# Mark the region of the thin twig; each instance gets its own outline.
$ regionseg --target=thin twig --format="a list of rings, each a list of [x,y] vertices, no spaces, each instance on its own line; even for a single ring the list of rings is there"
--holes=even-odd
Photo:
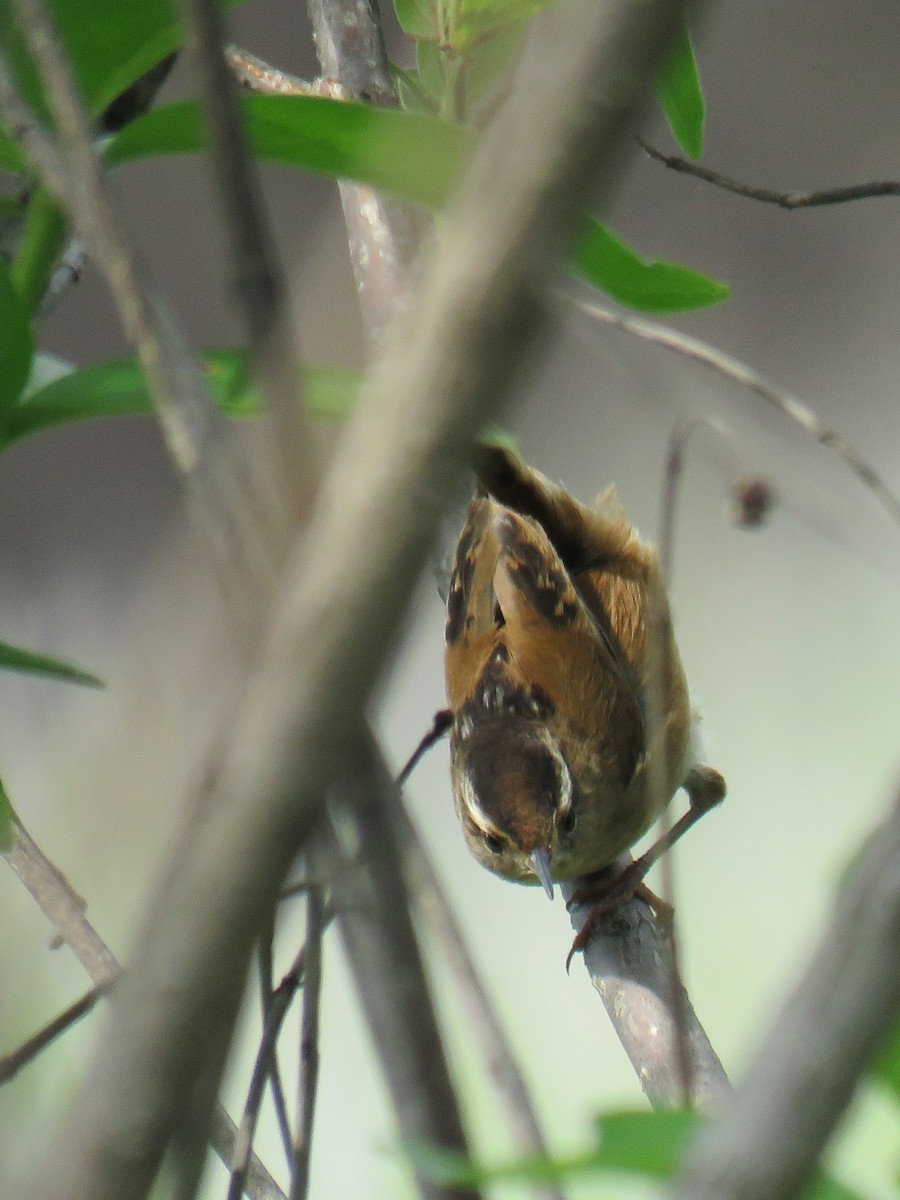
[[[319,1018],[322,982],[322,946],[326,915],[322,887],[315,887],[310,891],[307,902],[306,944],[307,952],[303,996],[299,1059],[297,1111],[297,1122],[290,1190],[290,1200],[306,1200],[309,1184],[313,1126],[319,1075]]]
[[[17,841],[6,857],[9,864],[55,929],[59,938],[71,949],[95,985],[94,991],[105,995],[119,977],[121,968],[112,952],[85,914],[85,903],[58,868],[51,862],[32,838],[16,813],[11,811]],[[246,1195],[252,1200],[287,1200],[259,1159],[252,1154],[247,1178]],[[224,1164],[231,1165],[234,1124],[224,1108],[219,1104],[215,1111],[210,1143]]]
[[[790,392],[775,387],[747,365],[717,349],[678,331],[638,318],[629,317],[590,303],[574,299],[574,303],[587,315],[646,341],[674,351],[748,389],[765,401],[822,445],[834,452],[847,468],[874,497],[896,524],[900,525],[900,500],[876,470],[839,434],[827,426],[809,406]]]
[[[426,848],[399,794],[390,809],[399,834],[411,894],[427,928],[440,946],[442,958],[453,976],[466,1012],[472,1037],[477,1044],[502,1105],[516,1150],[524,1156],[549,1156],[549,1151],[529,1089],[514,1051],[468,948],[464,936]],[[562,1200],[562,1191],[549,1185],[536,1192],[549,1200]]]
[[[298,952],[290,968],[274,991],[268,1010],[251,1077],[241,1123],[238,1129],[232,1157],[232,1171],[226,1200],[239,1200],[246,1186],[253,1142],[267,1079],[271,1072],[271,1059],[283,1024],[297,991],[304,979],[308,949],[305,943]],[[330,922],[332,913],[327,909],[322,920],[325,927]]]
[[[670,1200],[788,1200],[802,1194],[834,1129],[856,1089],[860,1077],[900,1014],[900,803],[896,803],[887,820],[874,831],[837,897],[835,912],[799,985],[793,990],[731,1102],[723,1108],[721,1119],[698,1136],[671,1188]]]
[[[292,1163],[293,1145],[285,1091],[279,1063],[277,1041],[268,1057],[269,1073],[268,1077],[272,1092],[272,1098],[284,1150],[288,1164]],[[275,913],[260,935],[258,952],[259,974],[263,1029],[267,1024],[274,995],[273,970],[273,947],[275,932]]]
[[[25,1066],[34,1060],[56,1039],[93,1010],[98,1000],[107,994],[114,983],[114,978],[104,983],[98,984],[90,989],[80,998],[69,1006],[28,1039],[14,1051],[0,1058],[0,1085],[9,1081]]]
[[[250,155],[237,104],[236,88],[224,51],[224,20],[217,0],[182,0],[181,4],[198,58],[209,134],[212,165],[217,178],[229,243],[233,282],[250,340],[251,359],[266,405],[273,418],[275,437],[274,458],[282,464],[284,493],[292,499],[301,515],[310,507],[317,476],[311,461],[311,429],[305,419],[300,392],[300,368],[295,315],[261,199],[256,163]]]
[[[674,171],[697,178],[729,192],[788,210],[836,205],[860,200],[900,195],[900,181],[881,181],[813,191],[782,191],[750,185],[676,154],[667,154],[638,137],[639,146],[652,158]]]
[[[298,95],[302,96],[321,95],[323,88],[322,81],[318,80],[310,82],[284,72],[237,46],[230,44],[225,47],[225,60],[237,81],[244,87],[260,94],[275,95]]]
[[[367,733],[353,759],[354,768],[339,792],[347,811],[339,816],[365,857],[354,877],[345,876],[335,889],[340,933],[361,1005],[383,1069],[403,1143],[442,1147],[465,1145],[460,1114],[409,909],[409,901],[390,811],[396,786],[374,750],[374,742]],[[417,1172],[416,1181],[421,1200],[441,1200],[446,1194],[431,1180]],[[325,843],[328,854],[340,859],[340,842],[334,832]],[[475,1200],[476,1193],[464,1190],[450,1193],[458,1200]]]

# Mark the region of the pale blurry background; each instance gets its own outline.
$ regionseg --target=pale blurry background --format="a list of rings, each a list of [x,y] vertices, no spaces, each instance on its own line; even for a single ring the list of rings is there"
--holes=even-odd
[[[506,420],[526,457],[586,500],[615,479],[625,508],[647,536],[654,537],[667,435],[683,413],[716,414],[733,431],[748,464],[772,478],[784,501],[763,532],[738,532],[726,520],[731,458],[701,435],[690,456],[678,524],[673,594],[676,627],[696,702],[703,708],[707,757],[729,780],[729,799],[679,846],[676,869],[688,982],[695,1006],[728,1070],[737,1078],[827,915],[841,867],[893,797],[900,774],[900,533],[842,467],[756,399],[683,361],[561,309],[558,337]],[[102,695],[3,673],[0,771],[26,825],[89,901],[89,914],[119,955],[127,954],[130,929],[221,707],[235,685],[219,600],[201,554],[186,534],[173,478],[152,422],[131,419],[46,433],[12,450],[0,463],[0,638],[75,659],[109,681]],[[671,322],[741,358],[810,402],[900,490],[900,428],[895,381],[900,375],[900,200],[786,214],[668,172],[635,150],[611,224],[645,255],[673,258],[733,284],[727,305]],[[698,51],[708,102],[707,164],[757,184],[811,189],[900,175],[898,134],[900,11],[890,2],[790,4],[712,5]],[[419,767],[408,793],[526,1069],[555,1149],[583,1146],[601,1108],[643,1104],[637,1084],[578,963],[568,979],[562,967],[571,931],[560,901],[495,880],[468,858],[452,812],[444,747]],[[312,1180],[313,1200],[410,1194],[392,1149],[387,1106],[334,937],[327,940],[322,1081]],[[204,164],[189,158],[128,167],[120,176],[134,227],[197,346],[234,344],[241,334],[222,292],[222,244]],[[286,170],[265,170],[270,207],[297,290],[306,360],[361,365],[359,324],[333,184]],[[88,986],[69,952],[48,950],[49,927],[10,871],[0,871],[1,1051],[9,1050]],[[433,579],[424,579],[375,717],[392,762],[401,763],[442,701],[442,609]],[[16,1196],[16,1179],[76,1077],[98,1023],[95,1017],[0,1092],[0,1196]],[[80,363],[125,352],[105,288],[91,268],[43,329],[42,348]],[[836,1153],[835,1172],[874,1197],[886,1196],[900,1157],[898,1118],[878,1095],[865,1095]],[[233,15],[234,40],[288,70],[315,74],[305,17],[299,4],[256,0]],[[480,1149],[501,1157],[507,1146],[438,960],[433,963]],[[227,1099],[237,1113],[258,1026],[251,1004]],[[191,87],[184,63],[166,86],[164,101]],[[281,1168],[270,1123],[258,1143],[265,1159]],[[661,120],[653,113],[647,136],[670,148]],[[224,1172],[211,1167],[209,1196],[224,1194]],[[610,1191],[597,1183],[573,1188],[573,1196]]]

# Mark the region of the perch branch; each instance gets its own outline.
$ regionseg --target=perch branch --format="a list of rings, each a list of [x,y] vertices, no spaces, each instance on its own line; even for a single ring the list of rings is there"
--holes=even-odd
[[[873,833],[837,897],[835,913],[799,985],[788,1000],[719,1121],[699,1134],[670,1190],[671,1200],[784,1200],[801,1195],[828,1140],[854,1092],[861,1075],[900,1015],[900,803],[896,803],[888,819]]]
[[[690,1100],[700,1111],[719,1109],[730,1092],[729,1080],[698,1019],[683,986],[673,978],[665,932],[645,901],[636,898],[605,915],[584,951],[584,964],[643,1088],[654,1107],[678,1107],[683,1101],[684,1083],[679,1045],[679,1027],[685,1034],[689,1065]],[[579,931],[590,910],[590,904],[571,910],[572,927]],[[568,900],[573,886],[563,885],[563,896]]]
[[[704,181],[729,192],[788,210],[836,205],[859,200],[900,195],[900,181],[881,181],[813,191],[782,191],[750,185],[676,154],[667,154],[640,138],[638,142],[647,155],[672,170]]]

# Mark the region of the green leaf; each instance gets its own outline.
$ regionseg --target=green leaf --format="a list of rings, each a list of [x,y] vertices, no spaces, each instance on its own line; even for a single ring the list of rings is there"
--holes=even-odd
[[[696,1115],[686,1111],[661,1111],[654,1112],[625,1112],[606,1115],[598,1120],[599,1146],[582,1154],[558,1159],[536,1156],[506,1164],[489,1166],[472,1163],[461,1156],[428,1147],[413,1147],[408,1151],[415,1168],[442,1185],[476,1189],[499,1182],[560,1182],[572,1177],[610,1171],[666,1179],[676,1168],[687,1143],[700,1124]]]
[[[141,0],[136,4],[120,0],[47,0],[47,8],[67,51],[90,114],[96,116],[134,81],[183,43],[184,36],[176,6],[171,0]],[[46,115],[39,81],[9,3],[0,5],[0,44],[9,61],[23,98],[36,112]],[[223,7],[233,7],[242,0],[220,0]]]
[[[451,36],[453,48],[463,54],[472,46],[496,35],[502,35],[540,11],[551,6],[557,0],[459,0],[457,18]]]
[[[472,132],[425,115],[315,97],[267,96],[253,95],[241,98],[245,125],[253,152],[259,159],[355,180],[432,207],[440,206],[475,143]],[[199,152],[207,143],[197,104],[187,101],[151,111],[122,130],[107,148],[107,162],[116,164],[147,155]]]
[[[136,360],[128,359],[89,365],[69,372],[24,397],[10,415],[7,444],[43,429],[82,419],[152,414],[154,408],[141,370]],[[235,351],[210,351],[204,357],[207,382],[216,401],[228,415],[236,417],[252,415],[259,407],[258,397],[250,382],[245,354]],[[310,414],[320,419],[342,420],[353,405],[361,380],[357,373],[336,367],[306,369],[303,374],[304,397]]]
[[[441,206],[476,145],[472,130],[421,114],[377,108],[312,97],[250,96],[242,101],[246,124],[255,155],[266,160],[355,180],[432,207]],[[727,286],[677,264],[645,261],[597,222],[587,220],[575,257],[574,268],[584,279],[633,309],[655,313],[681,311],[716,304],[730,295]],[[196,104],[185,102],[150,112],[124,129],[111,143],[106,154],[109,162],[119,163],[151,154],[197,152],[204,147],[204,135]]]
[[[12,806],[2,781],[0,781],[0,853],[7,853],[13,848],[16,839],[13,823]]]
[[[621,303],[641,312],[664,313],[691,310],[716,304],[727,298],[730,293],[729,286],[682,266],[664,261],[645,261],[600,223],[588,220],[575,257],[575,269],[577,274]]]
[[[0,430],[3,425],[7,412],[19,397],[28,379],[34,348],[27,315],[19,295],[11,279],[5,262],[0,256]]]
[[[414,38],[437,39],[440,33],[437,6],[437,0],[393,0],[398,22],[405,33]]]
[[[872,1072],[877,1081],[889,1088],[893,1094],[895,1100],[900,1101],[900,1021],[895,1026],[885,1045],[876,1058],[872,1068]]]
[[[820,1173],[803,1194],[803,1200],[862,1200],[860,1194],[849,1188],[832,1177]]]
[[[43,676],[96,688],[106,687],[103,681],[86,671],[70,663],[0,642],[0,669],[2,669]]]
[[[698,71],[687,24],[682,22],[668,60],[655,82],[656,94],[676,141],[688,157],[699,159],[703,152],[705,109],[704,99]]]
[[[436,42],[422,39],[416,43],[416,64],[419,84],[431,98],[439,102],[443,100],[446,89],[446,79],[444,71],[444,58]]]

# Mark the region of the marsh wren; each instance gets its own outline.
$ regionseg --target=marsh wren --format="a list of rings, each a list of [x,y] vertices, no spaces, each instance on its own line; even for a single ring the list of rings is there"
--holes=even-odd
[[[631,866],[626,898],[634,892],[651,862],[705,810],[725,795],[720,774],[691,761],[691,713],[687,685],[675,642],[656,555],[628,521],[612,487],[588,508],[505,448],[491,447],[481,452],[478,492],[470,503],[455,555],[447,607],[445,663],[453,797],[465,838],[474,857],[493,873],[524,884],[541,884],[552,898],[554,882],[592,876],[610,866],[646,832],[680,786],[687,787],[692,807],[664,841]],[[662,717],[654,734],[648,728],[648,694],[655,685]],[[589,929],[583,928],[572,949],[583,948]]]

